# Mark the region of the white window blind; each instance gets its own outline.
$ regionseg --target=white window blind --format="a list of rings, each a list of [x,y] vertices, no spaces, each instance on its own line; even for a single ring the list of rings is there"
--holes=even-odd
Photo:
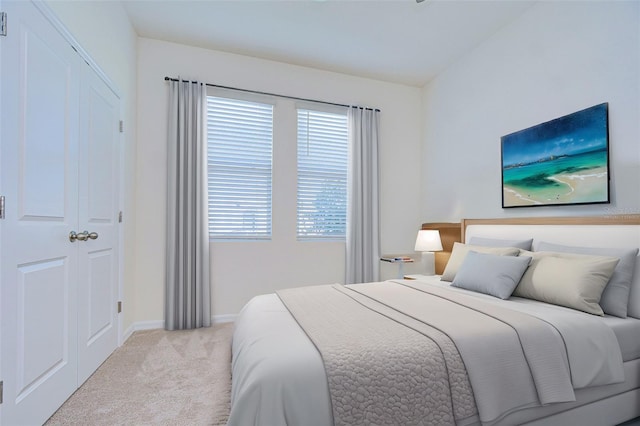
[[[297,240],[331,239],[344,240],[346,232],[348,138],[347,115],[298,108],[297,120],[298,124],[297,159],[298,166],[297,197]]]
[[[210,239],[271,239],[272,187],[273,105],[227,98],[207,96],[207,107],[209,223]]]

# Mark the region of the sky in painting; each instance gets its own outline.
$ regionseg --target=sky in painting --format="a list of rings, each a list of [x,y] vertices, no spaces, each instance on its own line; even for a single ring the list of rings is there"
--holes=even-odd
[[[503,167],[518,164],[525,164],[548,158],[552,156],[574,155],[606,148],[607,141],[607,110],[608,104],[604,103],[550,121],[542,124],[507,135],[502,137],[502,157]]]

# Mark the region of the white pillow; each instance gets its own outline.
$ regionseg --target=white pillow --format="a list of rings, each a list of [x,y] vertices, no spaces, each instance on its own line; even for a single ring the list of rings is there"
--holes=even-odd
[[[619,260],[612,257],[550,252],[530,252],[522,251],[523,255],[533,257],[529,267],[522,277],[513,295],[571,308],[593,314],[603,316],[603,311],[599,303],[603,292]]]
[[[599,304],[605,313],[623,318],[627,318],[628,303],[633,274],[638,252],[638,248],[631,249],[615,248],[603,248],[581,247],[567,246],[544,242],[539,242],[538,251],[547,251],[590,255],[616,257],[620,259],[603,293]]]
[[[531,257],[525,256],[502,256],[494,254],[480,253],[473,251],[469,251],[458,271],[451,285],[451,286],[491,295],[503,299],[508,299],[514,291],[531,260]]]
[[[455,242],[452,251],[451,255],[441,278],[444,281],[453,281],[458,270],[464,259],[469,251],[472,250],[476,252],[510,256],[516,256],[520,253],[520,249],[511,247],[488,247],[472,245],[466,245],[461,243]]]

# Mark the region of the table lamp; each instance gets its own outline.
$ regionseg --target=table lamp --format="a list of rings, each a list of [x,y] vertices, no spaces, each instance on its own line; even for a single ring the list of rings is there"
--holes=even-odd
[[[422,253],[421,261],[425,268],[424,275],[435,275],[435,255],[433,252],[438,251],[442,251],[443,249],[440,237],[440,234],[438,230],[420,230],[418,233],[415,245],[415,251],[423,252]]]

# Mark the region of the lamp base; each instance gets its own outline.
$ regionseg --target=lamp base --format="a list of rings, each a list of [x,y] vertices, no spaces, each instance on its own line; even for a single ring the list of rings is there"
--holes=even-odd
[[[435,275],[435,252],[422,252],[421,257],[421,263],[423,267],[424,275]]]

